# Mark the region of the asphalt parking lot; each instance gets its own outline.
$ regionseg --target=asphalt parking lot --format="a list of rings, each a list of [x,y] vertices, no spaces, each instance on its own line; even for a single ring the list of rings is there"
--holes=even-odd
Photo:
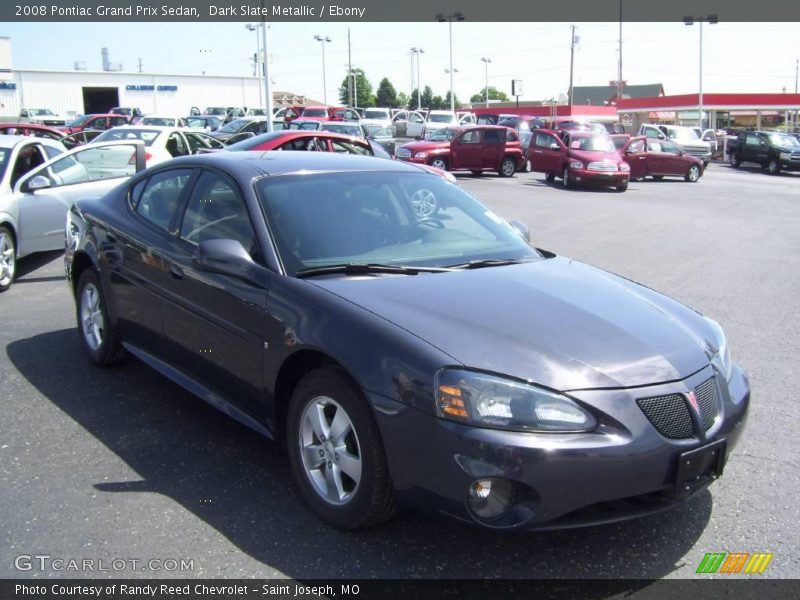
[[[134,359],[112,370],[95,369],[84,359],[75,328],[73,303],[62,277],[62,258],[58,252],[21,261],[19,281],[0,297],[2,313],[0,368],[3,414],[0,423],[0,521],[0,577],[173,576],[209,577],[480,578],[633,578],[692,577],[706,552],[771,552],[775,554],[763,577],[796,577],[800,569],[800,490],[796,391],[800,385],[795,352],[800,352],[800,174],[770,177],[755,169],[734,170],[725,165],[712,165],[697,185],[675,180],[633,182],[626,193],[600,190],[567,190],[545,183],[542,174],[519,174],[513,178],[459,176],[459,182],[503,217],[527,222],[535,245],[622,274],[668,294],[719,321],[726,331],[733,356],[750,375],[753,393],[748,427],[721,480],[680,508],[661,515],[615,525],[560,532],[497,535],[406,514],[382,529],[346,534],[324,526],[300,505],[283,452],[278,447],[201,402]],[[18,555],[39,553],[69,559],[192,559],[193,569],[185,572],[130,569],[101,573],[16,570],[13,562]]]

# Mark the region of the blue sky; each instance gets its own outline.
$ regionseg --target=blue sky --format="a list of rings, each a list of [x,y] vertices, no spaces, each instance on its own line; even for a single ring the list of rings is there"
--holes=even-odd
[[[126,71],[136,71],[139,57],[146,72],[166,73],[252,75],[251,57],[256,48],[256,34],[245,29],[245,23],[3,23],[0,35],[11,37],[14,68],[72,69],[75,61],[85,62],[88,70],[101,70],[100,47],[108,46],[112,62],[122,63]],[[449,88],[447,23],[408,23],[275,23],[269,28],[271,69],[276,89],[288,90],[322,99],[322,61],[320,44],[312,39],[315,34],[329,35],[333,41],[326,46],[328,100],[333,99],[347,69],[347,29],[351,30],[353,65],[364,68],[374,87],[386,75],[399,91],[410,91],[410,46],[425,48],[421,64],[421,81],[443,95]],[[467,21],[453,24],[456,95],[464,100],[484,87],[484,65],[480,57],[490,57],[489,84],[510,93],[510,79],[523,79],[526,99],[538,100],[564,94],[568,88],[570,23],[476,23]],[[800,53],[800,23],[722,23],[704,26],[704,92],[768,92],[795,91],[795,61]],[[678,23],[627,23],[623,25],[623,76],[630,84],[663,83],[668,94],[693,93],[698,89],[699,28]],[[575,85],[600,85],[616,78],[618,23],[576,23],[580,41],[575,56]]]

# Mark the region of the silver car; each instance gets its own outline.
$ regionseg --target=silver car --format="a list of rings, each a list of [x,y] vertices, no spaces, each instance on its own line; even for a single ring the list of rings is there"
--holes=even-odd
[[[37,252],[63,249],[65,242],[65,227],[67,211],[75,200],[102,196],[122,181],[145,167],[144,145],[139,141],[112,142],[80,147],[68,152],[60,142],[28,136],[4,136],[0,137],[0,292],[8,289],[16,274],[17,258]]]

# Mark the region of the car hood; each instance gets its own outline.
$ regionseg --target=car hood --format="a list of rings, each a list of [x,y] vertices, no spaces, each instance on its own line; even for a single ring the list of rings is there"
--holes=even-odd
[[[450,141],[441,142],[421,141],[419,142],[411,142],[398,147],[399,148],[403,148],[409,150],[413,153],[420,151],[425,151],[429,152],[433,150],[444,149],[450,149]]]
[[[621,162],[621,159],[618,152],[589,151],[585,150],[570,149],[569,152],[570,157],[589,163],[590,162],[608,161],[617,164]]]
[[[389,321],[438,348],[466,367],[513,376],[559,390],[629,387],[680,380],[708,365],[708,328],[703,317],[679,303],[628,280],[572,260],[559,257],[524,264],[411,276],[343,277],[317,278],[309,281]]]

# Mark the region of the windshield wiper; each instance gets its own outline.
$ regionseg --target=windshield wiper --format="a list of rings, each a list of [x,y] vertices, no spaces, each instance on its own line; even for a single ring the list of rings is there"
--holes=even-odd
[[[472,269],[519,264],[526,261],[522,259],[484,259],[482,260],[474,260],[464,263],[449,266],[450,269]]]
[[[328,265],[317,267],[306,268],[296,272],[295,277],[300,278],[319,275],[334,274],[358,275],[375,273],[416,275],[422,272],[446,272],[456,270],[453,268],[443,267],[408,266],[371,263],[344,263],[342,264]]]

